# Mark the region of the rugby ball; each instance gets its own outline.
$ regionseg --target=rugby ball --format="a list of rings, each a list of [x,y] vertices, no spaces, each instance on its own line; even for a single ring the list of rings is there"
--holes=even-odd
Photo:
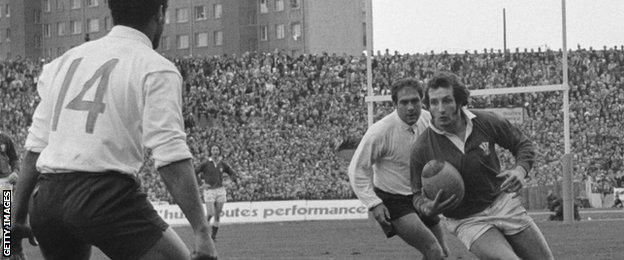
[[[423,168],[421,176],[422,183],[423,195],[429,199],[434,200],[439,190],[443,190],[442,201],[446,200],[454,194],[457,199],[451,209],[455,208],[460,204],[464,197],[465,193],[465,189],[463,180],[459,172],[453,165],[448,162],[439,160],[432,160],[427,162]]]

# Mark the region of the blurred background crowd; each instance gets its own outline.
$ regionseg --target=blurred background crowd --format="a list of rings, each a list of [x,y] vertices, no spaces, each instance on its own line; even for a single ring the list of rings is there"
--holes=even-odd
[[[221,145],[224,159],[241,175],[238,184],[226,182],[229,199],[235,201],[307,199],[340,199],[353,198],[346,171],[349,162],[336,156],[336,147],[346,139],[362,137],[367,127],[366,90],[366,61],[364,56],[355,56],[321,54],[292,57],[277,51],[272,53],[254,53],[213,57],[171,58],[184,77],[183,107],[188,143],[197,164],[206,159],[210,145]],[[591,181],[596,192],[612,192],[613,187],[622,186],[624,170],[624,48],[584,49],[579,48],[569,53],[571,145],[574,162],[574,181]],[[460,76],[469,89],[477,89],[558,84],[562,83],[561,51],[545,50],[503,53],[486,50],[482,53],[446,54],[418,54],[378,53],[373,58],[374,95],[389,95],[389,86],[397,80],[406,77],[415,77],[425,82],[438,70],[452,71]],[[469,107],[478,108],[522,107],[525,111],[524,122],[517,126],[535,142],[538,150],[529,185],[551,185],[562,178],[562,168],[559,161],[564,152],[562,92],[540,92],[534,93],[495,95],[472,98]],[[21,154],[33,111],[39,100],[36,91],[36,80],[44,62],[19,59],[0,62],[0,130],[12,137]],[[138,175],[146,192],[152,201],[171,201],[147,151],[144,165]],[[375,120],[379,119],[392,110],[392,103],[376,103]],[[510,153],[500,153],[504,166],[514,163]]]

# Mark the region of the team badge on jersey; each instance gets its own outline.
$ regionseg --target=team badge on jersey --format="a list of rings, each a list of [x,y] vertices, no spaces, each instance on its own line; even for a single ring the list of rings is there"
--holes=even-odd
[[[488,142],[482,142],[479,146],[483,151],[486,156],[489,156],[490,155],[489,144]]]

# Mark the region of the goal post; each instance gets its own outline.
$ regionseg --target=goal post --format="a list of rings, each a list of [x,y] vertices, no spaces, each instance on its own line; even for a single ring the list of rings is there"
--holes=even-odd
[[[570,139],[569,91],[568,70],[568,52],[567,48],[565,0],[561,0],[562,16],[562,49],[563,53],[562,60],[562,84],[534,86],[526,86],[506,88],[474,89],[469,91],[471,96],[478,96],[544,92],[563,92],[563,108],[564,155],[561,159],[563,178],[562,186],[564,213],[564,223],[569,224],[574,223],[573,207],[574,203],[572,183],[572,161]],[[367,70],[367,93],[365,100],[368,111],[368,126],[370,127],[374,122],[374,103],[391,101],[391,95],[373,95],[372,82],[372,64],[371,59],[373,55],[372,46],[372,0],[366,0],[366,6],[367,13],[366,18],[366,24],[367,46],[366,52]]]

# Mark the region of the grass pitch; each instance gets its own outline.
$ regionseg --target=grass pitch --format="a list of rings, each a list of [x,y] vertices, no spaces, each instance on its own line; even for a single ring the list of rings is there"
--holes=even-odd
[[[320,221],[224,225],[220,228],[217,245],[221,259],[390,259],[394,260],[405,259],[421,259],[421,255],[397,237],[386,239],[374,220],[360,220],[342,221]],[[581,211],[583,220],[572,225],[555,222],[546,221],[548,212],[535,212],[531,214],[545,235],[556,259],[624,259],[624,210],[603,210]],[[448,243],[452,252],[448,259],[477,259],[454,236],[447,234]],[[188,227],[174,227],[188,246],[192,243],[192,230]],[[42,259],[38,248],[26,246],[26,252],[29,259]],[[91,259],[109,259],[98,250],[94,248]]]

